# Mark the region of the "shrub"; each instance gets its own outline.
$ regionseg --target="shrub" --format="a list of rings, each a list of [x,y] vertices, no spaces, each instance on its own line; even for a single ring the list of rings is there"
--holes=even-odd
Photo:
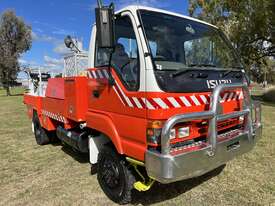
[[[271,88],[266,89],[263,94],[263,99],[264,101],[275,102],[275,87],[271,87]]]

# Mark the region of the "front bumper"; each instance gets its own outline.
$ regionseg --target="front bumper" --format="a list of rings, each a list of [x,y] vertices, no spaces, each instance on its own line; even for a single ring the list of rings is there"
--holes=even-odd
[[[252,149],[262,133],[261,114],[261,105],[256,102],[252,102],[247,86],[243,84],[232,84],[230,85],[220,85],[215,88],[211,97],[210,106],[209,111],[185,114],[176,115],[172,117],[167,121],[162,129],[161,142],[161,152],[157,151],[147,150],[145,157],[145,165],[147,173],[150,177],[162,183],[169,183],[202,175],[224,164],[232,159],[249,151]],[[200,149],[178,154],[171,154],[171,148],[169,135],[170,131],[177,123],[193,121],[193,120],[206,119],[209,121],[207,140],[205,146]],[[242,110],[228,114],[223,114],[221,105],[220,96],[223,91],[228,90],[232,90],[241,88],[244,94],[244,98],[242,104]],[[219,139],[217,131],[217,123],[224,120],[243,116],[244,120],[244,125],[242,130],[237,134],[235,136],[222,141]]]
[[[224,164],[230,160],[236,157],[248,152],[252,149],[262,133],[262,126],[260,125],[254,127],[254,131],[250,139],[247,132],[239,135],[232,139],[226,141],[218,142],[216,148],[215,155],[211,156],[208,155],[209,147],[206,147],[200,150],[190,152],[176,155],[175,156],[168,154],[166,155],[148,150],[146,153],[145,164],[148,175],[152,178],[162,183],[169,183],[202,175]],[[235,144],[233,143],[238,143],[238,146],[233,148],[229,149],[229,146]]]

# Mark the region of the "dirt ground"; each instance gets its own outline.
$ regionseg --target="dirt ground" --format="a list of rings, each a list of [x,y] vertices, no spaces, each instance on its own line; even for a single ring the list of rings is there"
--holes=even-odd
[[[0,199],[0,205],[67,205],[114,205],[102,192],[96,179],[96,175],[91,175],[88,156],[79,155],[70,149],[59,144],[42,146],[36,145],[31,129],[31,123],[25,114],[26,109],[22,102],[22,95],[17,95],[10,97],[5,97],[3,91],[0,91]],[[263,136],[253,151],[228,163],[224,170],[218,175],[213,172],[198,178],[167,185],[155,184],[150,191],[141,193],[135,192],[132,205],[237,205],[275,205],[275,105],[264,103],[263,108],[263,119],[264,125]]]

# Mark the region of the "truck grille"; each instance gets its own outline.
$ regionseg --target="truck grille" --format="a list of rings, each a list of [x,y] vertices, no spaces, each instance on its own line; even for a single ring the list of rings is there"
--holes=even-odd
[[[208,146],[206,136],[206,132],[205,134],[196,138],[189,140],[181,142],[177,142],[177,143],[171,145],[171,151],[170,153],[174,155],[177,154],[201,149],[207,146]],[[228,122],[224,122],[218,126],[219,132],[218,130],[217,142],[220,142],[228,139],[233,138],[238,135],[243,131],[243,128],[241,124],[235,125],[236,121],[226,121]]]

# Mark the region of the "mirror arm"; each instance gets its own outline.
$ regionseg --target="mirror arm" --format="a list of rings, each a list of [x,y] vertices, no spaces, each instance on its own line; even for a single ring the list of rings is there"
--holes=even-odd
[[[111,63],[112,57],[114,50],[114,48],[112,48],[108,51],[110,51],[110,54],[108,64],[108,71],[109,79],[109,83],[112,87],[115,83],[115,81],[112,75],[111,68]]]
[[[97,0],[98,6],[99,8],[103,8],[102,7],[103,3],[102,5],[102,0]]]
[[[114,9],[114,3],[112,1],[109,6],[110,9]]]

